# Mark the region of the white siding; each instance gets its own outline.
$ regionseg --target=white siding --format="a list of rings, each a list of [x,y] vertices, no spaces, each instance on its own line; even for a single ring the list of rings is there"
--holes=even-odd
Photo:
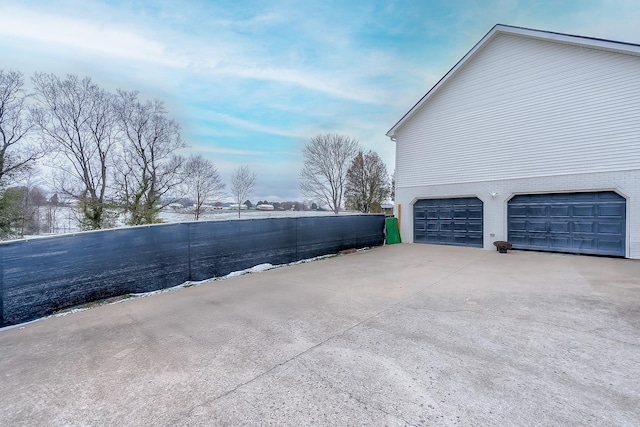
[[[640,57],[500,33],[484,46],[421,107],[397,132],[397,185],[399,190],[405,187],[584,173],[638,169],[640,165]]]

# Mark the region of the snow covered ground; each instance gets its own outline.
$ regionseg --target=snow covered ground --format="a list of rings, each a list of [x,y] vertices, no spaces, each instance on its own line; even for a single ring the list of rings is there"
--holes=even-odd
[[[250,210],[246,211],[242,210],[240,219],[256,219],[269,218],[300,217],[328,216],[335,215],[330,211],[264,211]],[[199,221],[238,220],[238,215],[237,211],[223,210],[218,210],[201,215]],[[164,222],[168,223],[185,222],[194,221],[193,214],[180,212],[162,211],[159,216]],[[356,213],[341,212],[340,215],[348,215]]]
[[[25,235],[25,238],[32,238],[43,237],[53,235],[77,233],[82,231],[79,225],[79,215],[74,208],[67,206],[58,206],[53,213],[52,220],[49,228],[52,232],[33,235]],[[295,217],[332,216],[334,212],[328,211],[272,211],[242,210],[240,220],[253,219]],[[165,223],[182,223],[195,221],[192,213],[175,211],[169,208],[164,210],[160,213],[160,219]],[[237,211],[227,210],[214,210],[201,215],[199,221],[213,221],[238,220],[238,215]],[[122,218],[117,218],[116,228],[126,227]],[[341,212],[340,215],[353,215],[358,213],[350,212]],[[46,212],[43,211],[42,218],[40,219],[41,223],[45,223],[46,218],[44,216]]]

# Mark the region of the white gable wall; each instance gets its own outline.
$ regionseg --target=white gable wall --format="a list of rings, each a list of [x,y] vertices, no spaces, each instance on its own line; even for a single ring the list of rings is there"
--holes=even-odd
[[[395,132],[397,183],[396,204],[402,205],[401,231],[404,242],[413,239],[412,203],[419,198],[476,196],[485,202],[485,248],[492,248],[491,241],[506,238],[506,202],[512,195],[537,192],[615,190],[627,198],[628,257],[640,258],[640,217],[638,202],[640,196],[640,57],[608,51],[505,34],[497,34],[472,57]],[[499,192],[499,197],[491,199],[489,192]]]

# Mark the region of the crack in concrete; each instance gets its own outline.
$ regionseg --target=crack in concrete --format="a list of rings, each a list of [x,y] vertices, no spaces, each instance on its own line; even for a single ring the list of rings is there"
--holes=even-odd
[[[323,382],[333,389],[337,391],[345,394],[351,399],[357,402],[361,405],[366,409],[370,408],[370,407],[376,410],[396,419],[402,420],[406,424],[410,424],[407,420],[398,415],[390,413],[384,409],[373,403],[368,403],[355,396],[355,394],[345,389],[339,387],[328,379],[307,365],[302,360],[297,361],[308,370],[307,371],[313,374]],[[366,385],[362,387],[366,389]]]

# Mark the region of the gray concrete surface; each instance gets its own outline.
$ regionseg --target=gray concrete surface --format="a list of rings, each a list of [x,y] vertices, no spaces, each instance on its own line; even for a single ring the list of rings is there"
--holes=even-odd
[[[476,249],[417,245],[395,245],[300,265],[286,267],[110,305],[0,331],[0,425],[532,425],[640,425],[640,261],[514,251],[506,255]]]

